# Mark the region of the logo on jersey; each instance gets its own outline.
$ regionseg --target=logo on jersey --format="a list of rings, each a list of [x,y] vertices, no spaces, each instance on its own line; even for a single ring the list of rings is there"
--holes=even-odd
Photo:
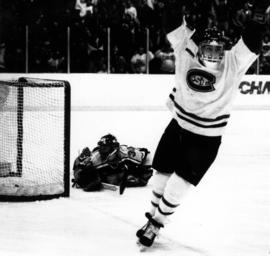
[[[214,85],[216,81],[216,77],[212,74],[202,70],[196,69],[192,69],[188,71],[186,80],[189,87],[194,90],[200,92],[210,92],[215,90]]]

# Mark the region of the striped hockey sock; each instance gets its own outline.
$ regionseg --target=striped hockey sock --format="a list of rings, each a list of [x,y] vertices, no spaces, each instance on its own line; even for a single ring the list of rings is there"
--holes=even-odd
[[[179,205],[183,198],[185,196],[192,186],[191,184],[176,174],[172,174],[166,185],[163,195],[160,200],[157,209],[153,218],[154,219],[160,223],[164,225],[166,223],[167,217],[174,213],[175,209]]]
[[[161,198],[162,198],[167,182],[171,175],[169,174],[165,174],[158,172],[157,171],[153,177],[153,180],[152,185],[153,189],[152,193],[150,209],[149,213],[150,213],[153,217],[159,204]]]

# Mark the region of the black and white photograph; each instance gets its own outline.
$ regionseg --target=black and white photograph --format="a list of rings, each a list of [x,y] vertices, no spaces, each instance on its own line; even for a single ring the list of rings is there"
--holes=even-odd
[[[270,256],[270,0],[0,0],[0,256],[169,256]]]

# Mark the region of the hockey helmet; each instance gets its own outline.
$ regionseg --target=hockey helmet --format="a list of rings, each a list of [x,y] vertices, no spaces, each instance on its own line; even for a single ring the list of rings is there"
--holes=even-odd
[[[224,56],[225,40],[222,34],[217,28],[218,27],[211,27],[213,28],[209,28],[205,29],[202,40],[199,44],[198,55],[198,57],[201,63],[208,68],[217,69],[219,65],[223,59]]]
[[[102,136],[100,140],[98,141],[99,151],[102,153],[109,153],[113,151],[114,149],[119,147],[119,144],[115,136],[111,134],[107,134],[107,135]]]

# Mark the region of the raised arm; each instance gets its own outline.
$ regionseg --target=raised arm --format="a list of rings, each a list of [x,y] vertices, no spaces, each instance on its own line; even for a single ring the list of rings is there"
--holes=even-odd
[[[184,16],[183,19],[183,20],[181,25],[177,28],[168,34],[167,33],[167,37],[172,46],[172,49],[173,47],[174,51],[178,51],[182,49],[186,44],[187,40],[191,38],[191,37],[195,31],[196,30],[191,30],[191,29],[187,24],[187,23]]]

